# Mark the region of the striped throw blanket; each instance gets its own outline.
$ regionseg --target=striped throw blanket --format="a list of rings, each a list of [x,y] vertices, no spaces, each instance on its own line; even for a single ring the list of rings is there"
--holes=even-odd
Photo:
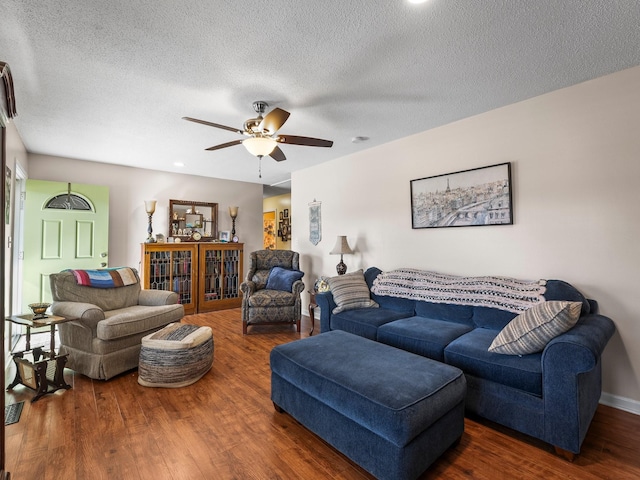
[[[69,269],[74,275],[78,285],[94,287],[95,288],[113,288],[126,286],[136,284],[138,281],[134,271],[128,267],[118,267],[118,268],[91,270],[77,270]]]
[[[371,290],[373,294],[391,296],[437,303],[490,307],[517,313],[524,311],[539,303],[544,302],[546,280],[532,281],[524,281],[511,278],[491,276],[475,277],[449,275],[414,269],[399,269],[380,273],[374,281]]]

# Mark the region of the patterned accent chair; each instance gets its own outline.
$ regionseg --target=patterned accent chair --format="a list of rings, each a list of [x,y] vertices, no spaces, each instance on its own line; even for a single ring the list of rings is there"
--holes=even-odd
[[[267,324],[295,324],[298,332],[300,332],[301,310],[301,293],[305,288],[304,283],[299,279],[292,284],[291,292],[271,289],[266,289],[267,281],[272,267],[279,267],[291,270],[299,270],[299,253],[287,250],[260,250],[250,253],[250,263],[246,278],[240,287],[243,294],[242,305],[242,311],[243,333],[246,334],[248,325]]]

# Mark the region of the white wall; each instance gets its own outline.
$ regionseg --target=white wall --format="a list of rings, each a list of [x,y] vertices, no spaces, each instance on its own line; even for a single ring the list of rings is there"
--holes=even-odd
[[[622,72],[544,95],[294,173],[292,178],[293,250],[299,251],[308,288],[319,275],[334,275],[338,257],[328,255],[337,235],[346,235],[356,254],[344,257],[350,271],[375,265],[383,269],[413,267],[463,275],[502,275],[525,279],[564,279],[600,303],[600,312],[612,318],[618,328],[603,357],[603,391],[620,404],[640,406],[640,312],[637,299],[640,294],[640,212],[640,66]],[[514,196],[514,226],[420,229],[411,229],[409,181],[415,179],[452,172],[511,161]],[[315,247],[308,240],[308,203],[315,199],[322,201],[323,241]]]
[[[139,268],[141,257],[141,244],[147,237],[148,218],[144,208],[144,200],[157,200],[157,206],[152,221],[154,235],[161,232],[168,237],[169,199],[199,202],[211,202],[218,203],[219,230],[231,230],[232,223],[228,213],[228,206],[239,206],[239,213],[236,222],[236,232],[244,246],[245,253],[262,248],[262,185],[258,184],[179,174],[41,155],[29,154],[29,179],[103,185],[110,188],[110,201],[109,266],[131,266]]]

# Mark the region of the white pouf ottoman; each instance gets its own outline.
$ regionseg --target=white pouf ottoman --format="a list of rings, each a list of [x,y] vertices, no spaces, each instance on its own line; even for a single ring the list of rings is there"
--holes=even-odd
[[[180,323],[172,323],[157,331],[142,338],[142,345],[140,354],[138,376],[138,384],[149,387],[157,387],[176,388],[186,386],[196,382],[209,371],[212,365],[214,348],[212,331],[210,327],[192,325]]]

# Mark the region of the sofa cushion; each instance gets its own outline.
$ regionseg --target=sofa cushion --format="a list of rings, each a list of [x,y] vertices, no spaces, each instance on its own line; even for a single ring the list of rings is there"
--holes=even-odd
[[[96,335],[99,340],[111,340],[145,332],[149,332],[175,321],[177,312],[183,312],[183,306],[179,304],[156,306],[151,307],[145,306],[133,306],[105,312],[105,319],[98,322],[96,330]]]
[[[291,306],[295,305],[298,295],[293,293],[290,291],[275,290],[261,289],[253,293],[248,299],[249,306],[253,308],[257,307],[259,308],[272,307]]]
[[[525,391],[538,396],[542,396],[542,364],[541,359],[542,353],[537,353],[521,356],[502,355],[488,351],[489,346],[496,336],[496,330],[477,328],[472,331],[463,335],[450,343],[445,349],[444,354],[445,362],[461,369],[466,373],[473,376],[517,389]]]
[[[499,331],[503,329],[510,321],[518,315],[517,313],[507,311],[494,308],[477,306],[478,307],[473,307],[473,322],[476,327],[491,329]]]
[[[561,280],[547,280],[546,285],[546,289],[544,296],[547,301],[557,300],[561,301],[582,302],[581,315],[589,314],[591,309],[589,301],[574,287],[570,284]]]
[[[542,351],[549,341],[574,326],[579,317],[582,306],[582,302],[547,301],[530,308],[512,320],[498,335],[493,341],[489,348],[491,352],[510,355],[524,355]]]
[[[415,312],[416,316],[424,317],[432,319],[436,319],[465,324],[466,325],[473,326],[473,307],[464,305],[445,304],[422,301],[415,301]]]
[[[266,284],[266,289],[278,290],[288,292],[292,292],[292,287],[294,282],[302,279],[305,273],[298,270],[291,270],[276,266],[271,269]]]
[[[439,361],[444,361],[444,349],[450,342],[473,329],[473,327],[453,322],[427,318],[418,316],[397,320],[383,325],[378,328],[377,339],[380,342],[414,353]]]
[[[377,295],[370,291],[370,295],[372,300],[376,302],[380,307],[403,312],[409,315],[413,315],[415,310],[415,300],[383,295]],[[370,290],[375,279],[382,271],[376,267],[369,267],[364,273],[365,280],[369,289]]]
[[[367,338],[377,340],[377,331],[379,326],[408,316],[408,313],[380,308],[363,308],[359,309],[349,310],[331,316],[330,330],[341,330]]]
[[[574,287],[568,283],[560,280],[546,280],[546,290],[543,296],[547,301],[556,300],[578,302],[582,302],[582,315],[588,314],[591,308],[588,300]],[[498,330],[504,329],[508,323],[518,316],[518,313],[511,312],[494,308],[482,307],[473,307],[473,322],[476,327]]]
[[[354,272],[329,278],[328,281],[334,300],[337,306],[332,313],[336,314],[347,310],[365,308],[378,307],[377,303],[371,300],[369,288],[364,278],[363,271],[359,270]]]
[[[114,288],[95,288],[87,286],[78,285],[74,274],[70,271],[64,271],[51,276],[52,280],[51,282],[52,294],[54,301],[64,301],[88,303],[94,304],[105,311],[124,308],[138,304],[138,299],[141,288],[139,281],[134,284],[122,287]],[[137,277],[137,272],[133,268],[132,270]]]
[[[409,315],[413,315],[415,311],[415,304],[418,303],[414,300],[406,299],[398,297],[384,296],[379,296],[374,294],[371,292],[371,299],[375,302],[381,307],[402,312],[403,312]]]

